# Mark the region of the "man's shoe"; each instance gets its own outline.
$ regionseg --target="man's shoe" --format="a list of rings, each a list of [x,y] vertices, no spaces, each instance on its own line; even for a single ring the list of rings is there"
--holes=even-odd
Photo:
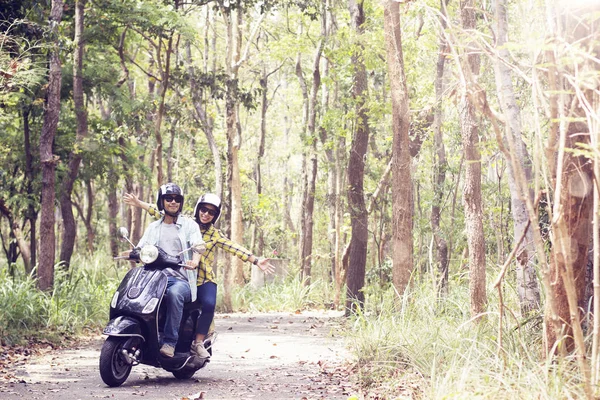
[[[203,343],[201,342],[197,342],[194,340],[191,345],[191,349],[190,349],[192,354],[197,356],[200,358],[208,358],[210,357],[210,353],[205,349]]]
[[[163,344],[163,345],[160,350],[160,354],[166,357],[172,358],[173,357],[175,352],[175,348],[172,346],[168,344]]]

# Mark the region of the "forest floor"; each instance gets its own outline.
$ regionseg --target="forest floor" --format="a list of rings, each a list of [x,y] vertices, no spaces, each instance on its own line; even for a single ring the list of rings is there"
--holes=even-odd
[[[103,383],[99,375],[98,364],[100,349],[105,337],[100,334],[82,339],[74,346],[55,350],[49,345],[43,346],[42,350],[22,349],[16,353],[0,346],[0,399],[56,399],[67,400],[108,398],[122,400],[139,398],[156,400],[237,399],[252,399],[279,400],[345,399],[358,393],[352,378],[350,356],[339,333],[343,322],[342,313],[306,311],[299,313],[218,314],[215,319],[218,337],[214,345],[212,361],[188,380],[177,380],[168,371],[143,365],[135,366],[126,382],[118,388],[110,388]]]

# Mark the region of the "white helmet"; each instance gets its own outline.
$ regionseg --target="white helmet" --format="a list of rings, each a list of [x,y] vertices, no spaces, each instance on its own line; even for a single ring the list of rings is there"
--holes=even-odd
[[[215,194],[211,193],[206,193],[199,198],[196,204],[194,211],[194,218],[198,224],[202,224],[199,217],[199,210],[202,204],[209,204],[216,207],[216,213],[211,223],[214,224],[218,221],[221,213],[221,200],[219,196]]]

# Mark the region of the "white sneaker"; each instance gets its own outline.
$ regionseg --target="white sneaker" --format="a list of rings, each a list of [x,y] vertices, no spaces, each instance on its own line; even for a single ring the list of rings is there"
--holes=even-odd
[[[192,343],[191,348],[191,353],[201,358],[210,358],[210,354],[204,347],[203,343],[201,342],[196,342],[196,340],[195,339]]]
[[[163,345],[160,350],[160,354],[161,354],[166,357],[168,357],[170,358],[174,356],[175,348],[172,346],[168,344],[163,344]]]

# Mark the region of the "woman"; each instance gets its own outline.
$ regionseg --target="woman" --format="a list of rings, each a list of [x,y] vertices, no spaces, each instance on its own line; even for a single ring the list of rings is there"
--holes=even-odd
[[[216,194],[206,193],[197,201],[194,211],[194,218],[200,228],[207,249],[202,255],[198,266],[197,297],[202,307],[202,313],[198,320],[196,330],[196,338],[193,342],[191,348],[192,353],[202,358],[206,358],[210,356],[203,343],[212,322],[214,315],[217,293],[217,286],[215,280],[215,276],[212,266],[215,255],[215,249],[218,247],[238,257],[242,260],[251,262],[267,274],[275,272],[275,267],[269,263],[270,259],[256,257],[249,250],[225,237],[222,232],[214,227],[221,214],[221,199]],[[161,218],[160,212],[154,205],[141,201],[135,195],[126,193],[123,198],[125,203],[143,209],[156,218]]]

